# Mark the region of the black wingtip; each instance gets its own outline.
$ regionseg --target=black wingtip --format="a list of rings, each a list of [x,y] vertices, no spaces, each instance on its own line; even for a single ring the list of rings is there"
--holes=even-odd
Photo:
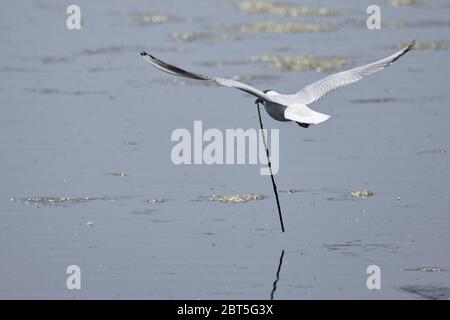
[[[415,38],[413,41],[411,41],[409,45],[405,48],[405,52],[403,53],[405,53],[413,49],[416,43],[416,42]]]
[[[144,56],[148,54],[144,51],[143,51],[139,53],[141,54],[139,55]]]

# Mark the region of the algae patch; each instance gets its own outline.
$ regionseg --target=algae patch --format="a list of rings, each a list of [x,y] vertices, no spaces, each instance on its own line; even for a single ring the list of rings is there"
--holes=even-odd
[[[258,33],[268,32],[273,33],[306,33],[317,32],[332,31],[337,29],[336,25],[332,24],[311,24],[305,23],[285,22],[263,21],[259,21],[250,23],[241,27],[241,31],[245,32]]]
[[[146,200],[147,203],[155,204],[164,203],[168,200],[167,199],[160,197],[156,198]]]
[[[366,189],[363,189],[363,190],[351,192],[350,195],[351,197],[361,199],[365,199],[369,197],[371,197],[375,194],[373,192]]]
[[[330,71],[340,69],[351,64],[351,60],[346,58],[318,58],[306,55],[298,56],[269,55],[268,55],[259,56],[251,57],[251,61],[264,62],[270,68],[275,69],[281,71],[300,71],[315,70],[319,72]]]
[[[437,50],[435,51],[441,50],[445,50],[449,49],[450,45],[447,41],[443,41],[425,42],[419,41],[415,43],[414,48],[416,50]],[[399,49],[404,48],[409,44],[402,42],[395,47]]]
[[[98,198],[84,197],[29,197],[27,198],[11,198],[11,202],[20,202],[26,204],[33,204],[39,207],[40,206],[64,205],[68,205],[87,202],[90,201],[95,200]]]
[[[202,32],[204,31],[198,32],[193,31],[191,32],[173,32],[169,34],[170,38],[174,40],[186,42],[192,42],[200,40],[220,40],[227,41],[240,40],[241,37],[237,35],[229,34],[217,34],[209,32]]]
[[[419,1],[415,0],[389,0],[388,2],[393,6],[395,7],[406,6],[416,5],[419,4]]]
[[[265,199],[265,195],[255,194],[242,194],[238,195],[212,195],[207,198],[209,201],[213,201],[225,203],[242,203],[254,200],[261,200]]]
[[[254,1],[244,1],[235,4],[234,6],[241,12],[247,14],[270,14],[293,17],[304,16],[314,17],[329,16],[336,16],[345,14],[345,12],[327,8],[325,7],[317,8],[313,8],[305,6],[291,6],[276,4],[270,2]]]
[[[443,269],[439,268],[441,267],[428,266],[424,266],[426,267],[421,267],[410,269],[403,269],[406,271],[410,271],[427,272],[437,272],[448,271]]]
[[[124,172],[109,172],[111,173],[106,173],[106,175],[108,175],[118,177],[124,177],[129,176],[129,174]]]
[[[114,202],[119,200],[131,198],[131,196],[102,197],[56,197],[51,196],[47,197],[35,197],[15,198],[11,198],[10,201],[13,202],[22,203],[27,205],[32,204],[38,207],[45,206],[49,207],[50,206],[66,206],[93,201],[100,200],[106,201],[110,201]]]

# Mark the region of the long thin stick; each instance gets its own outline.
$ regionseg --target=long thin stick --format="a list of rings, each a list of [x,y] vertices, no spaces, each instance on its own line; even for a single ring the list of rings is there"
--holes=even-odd
[[[265,146],[268,163],[269,171],[270,169],[270,174],[274,192],[275,194],[278,211],[281,226],[282,232],[285,232],[283,221],[280,204],[277,189],[272,170],[269,152],[269,150],[267,146],[266,139],[264,134],[264,130],[261,115],[259,102],[256,103],[257,107],[258,113],[261,131],[261,132],[263,139],[264,146]]]

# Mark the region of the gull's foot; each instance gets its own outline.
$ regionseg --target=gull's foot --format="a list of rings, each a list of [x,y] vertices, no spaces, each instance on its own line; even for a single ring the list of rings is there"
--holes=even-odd
[[[306,128],[307,128],[311,125],[310,124],[306,123],[295,122],[301,127]]]

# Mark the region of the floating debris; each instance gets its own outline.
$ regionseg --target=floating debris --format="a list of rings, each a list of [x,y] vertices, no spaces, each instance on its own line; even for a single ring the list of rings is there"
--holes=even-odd
[[[248,24],[241,27],[242,32],[260,33],[264,32],[277,33],[304,33],[317,32],[332,31],[337,29],[337,26],[333,24],[311,24],[288,22],[261,21],[257,22],[252,22]]]
[[[450,45],[447,41],[443,41],[425,42],[419,41],[415,43],[414,48],[416,50],[445,50],[449,49]],[[404,48],[409,44],[402,42],[395,47],[399,49]]]
[[[393,6],[397,7],[402,6],[415,5],[419,4],[419,1],[415,0],[389,0],[388,2]]]
[[[64,205],[69,205],[79,203],[83,203],[89,201],[95,200],[98,198],[84,197],[30,197],[26,198],[10,198],[11,202],[20,202],[26,204],[33,204],[39,207],[40,206]]]
[[[163,203],[167,201],[167,199],[160,197],[159,198],[149,199],[147,201],[148,203],[155,204]]]
[[[314,8],[303,6],[286,6],[278,4],[274,4],[269,2],[255,1],[245,1],[234,4],[241,12],[248,14],[264,14],[268,13],[278,15],[288,16],[292,17],[305,16],[312,16],[316,17],[323,16],[334,16],[341,15],[345,14],[345,12],[327,8],[324,7],[320,8]]]
[[[302,192],[302,190],[298,189],[290,188],[290,189],[278,191],[281,193],[286,192],[284,193],[292,194],[300,192]]]
[[[361,199],[365,199],[374,195],[374,193],[366,189],[364,189],[360,191],[355,191],[350,193],[351,198],[352,197]]]
[[[130,174],[128,174],[124,172],[110,172],[112,173],[107,173],[107,175],[115,176],[120,177],[125,177],[129,175]]]
[[[170,37],[175,40],[177,40],[185,42],[191,42],[199,40],[239,40],[240,36],[236,35],[226,34],[218,34],[207,32],[172,32],[171,34],[170,32]]]
[[[88,221],[87,223],[86,221],[86,226],[90,228],[92,228],[94,225],[93,221]]]
[[[435,149],[431,150],[426,150],[418,152],[417,155],[432,154],[438,154],[442,155],[446,154],[447,151],[444,149]]]
[[[128,199],[132,196],[118,196],[116,197],[37,197],[15,198],[11,198],[10,201],[15,202],[22,203],[27,205],[29,204],[33,204],[37,207],[46,206],[66,206],[81,203],[85,203],[91,201],[99,200],[108,201],[112,201],[112,202],[123,199]]]
[[[267,63],[268,67],[278,70],[283,71],[298,71],[315,70],[319,72],[324,72],[343,68],[343,67],[352,64],[351,60],[344,58],[317,58],[309,56],[293,56],[271,55],[265,55],[263,56],[250,57],[252,61],[259,61]]]
[[[429,267],[422,267],[410,269],[403,269],[406,271],[411,271],[428,272],[439,272],[446,271],[448,270],[444,270],[439,267],[431,267],[427,266]]]
[[[212,195],[208,197],[208,200],[213,201],[215,201],[225,203],[240,203],[247,202],[253,200],[262,200],[266,197],[264,195],[256,194],[243,194],[239,195]]]

